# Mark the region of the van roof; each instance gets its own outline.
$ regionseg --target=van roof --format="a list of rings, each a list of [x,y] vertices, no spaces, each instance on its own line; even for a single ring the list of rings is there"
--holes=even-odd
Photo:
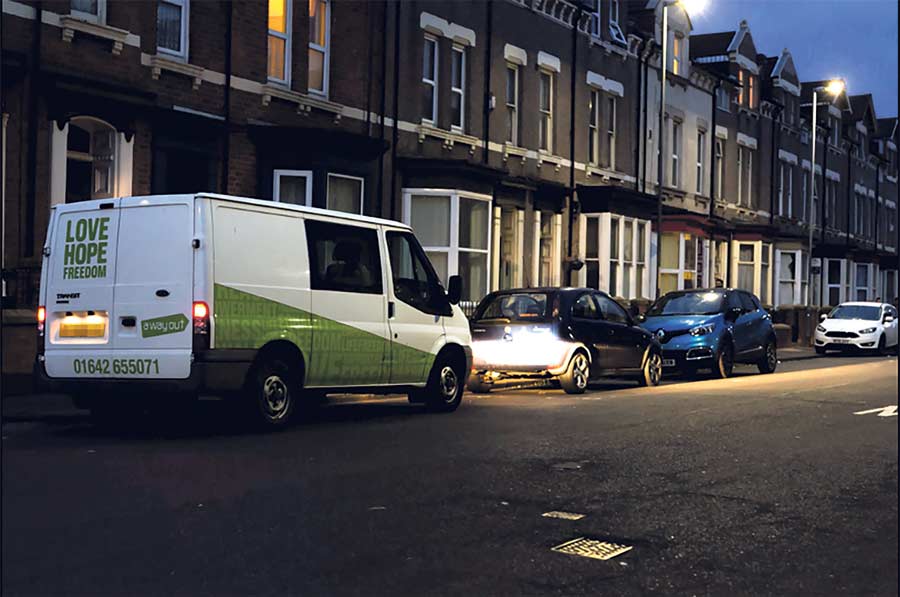
[[[401,222],[385,219],[318,208],[282,203],[278,203],[268,200],[212,193],[203,192],[192,194],[175,194],[123,197],[118,199],[140,200],[151,204],[164,199],[170,200],[174,197],[188,198],[209,198],[223,201],[274,208],[359,222],[371,223],[411,230],[410,226]],[[107,203],[115,199],[100,199],[68,204],[59,204],[52,207],[62,212],[73,210],[78,211],[94,206],[98,210],[101,203]]]

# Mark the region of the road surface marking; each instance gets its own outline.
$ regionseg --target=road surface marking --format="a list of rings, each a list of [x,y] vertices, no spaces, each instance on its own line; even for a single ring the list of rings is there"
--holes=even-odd
[[[891,405],[893,406],[888,406],[877,408],[862,411],[854,412],[853,415],[865,415],[869,414],[880,413],[876,416],[883,417],[887,417],[898,416],[898,405]]]
[[[577,513],[573,513],[561,511],[550,511],[542,514],[543,517],[570,520],[580,520],[586,516],[583,514]]]
[[[556,552],[602,560],[608,560],[616,556],[631,550],[633,546],[630,546],[583,537],[579,537],[554,547],[550,550]]]

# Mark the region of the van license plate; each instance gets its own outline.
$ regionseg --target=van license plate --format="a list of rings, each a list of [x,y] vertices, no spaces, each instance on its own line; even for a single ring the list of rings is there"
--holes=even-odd
[[[59,336],[63,338],[100,338],[104,337],[106,324],[105,322],[88,323],[82,322],[73,323],[61,322],[60,327]]]
[[[666,367],[674,367],[675,365],[675,360],[673,359],[663,359],[663,366]]]

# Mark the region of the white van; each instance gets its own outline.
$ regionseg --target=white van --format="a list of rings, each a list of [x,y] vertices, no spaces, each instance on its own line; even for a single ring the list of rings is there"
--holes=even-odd
[[[273,426],[283,425],[306,397],[326,392],[407,393],[412,400],[446,412],[457,408],[472,364],[468,320],[458,306],[461,280],[454,275],[445,292],[430,262],[408,226],[392,221],[266,201],[203,193],[194,195],[128,197],[54,206],[43,253],[36,376],[44,385],[73,394],[78,405],[100,410],[120,405],[138,390],[175,390],[198,394],[239,393],[262,423]]]

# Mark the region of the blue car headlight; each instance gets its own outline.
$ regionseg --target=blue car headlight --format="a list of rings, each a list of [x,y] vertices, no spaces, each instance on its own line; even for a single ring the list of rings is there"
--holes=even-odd
[[[860,330],[859,334],[870,334],[875,332],[876,331],[876,327],[871,327],[864,329]]]
[[[713,333],[716,325],[712,324],[705,324],[694,327],[690,331],[691,336],[701,336]]]

